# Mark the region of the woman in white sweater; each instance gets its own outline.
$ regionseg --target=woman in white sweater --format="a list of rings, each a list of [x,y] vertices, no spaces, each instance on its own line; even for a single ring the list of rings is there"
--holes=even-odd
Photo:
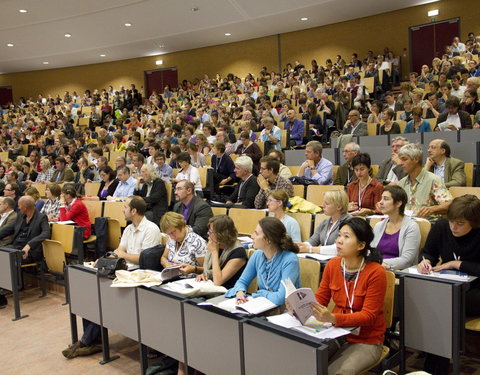
[[[378,204],[378,208],[381,213],[388,217],[377,223],[374,228],[374,239],[370,246],[377,248],[383,257],[383,266],[387,269],[405,269],[417,263],[418,254],[421,236],[418,224],[409,216],[405,216],[404,211],[408,198],[406,193],[400,186],[386,186],[382,195],[382,199]]]

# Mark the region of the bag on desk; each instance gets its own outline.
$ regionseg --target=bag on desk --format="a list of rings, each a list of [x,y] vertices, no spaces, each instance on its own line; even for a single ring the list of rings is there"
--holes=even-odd
[[[102,277],[115,278],[115,271],[120,270],[127,270],[128,268],[126,261],[122,258],[118,258],[116,254],[112,252],[109,252],[102,257],[98,259],[95,267],[97,268],[97,274]]]

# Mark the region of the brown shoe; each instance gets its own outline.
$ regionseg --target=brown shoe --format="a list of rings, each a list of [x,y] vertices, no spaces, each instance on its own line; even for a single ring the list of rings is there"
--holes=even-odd
[[[82,342],[78,341],[77,342],[71,345],[66,349],[62,351],[63,356],[68,359],[72,359],[78,356],[77,350],[81,347],[81,343]]]
[[[86,356],[100,352],[103,350],[101,345],[99,345],[95,344],[95,345],[81,347],[76,350],[77,355],[80,356]]]

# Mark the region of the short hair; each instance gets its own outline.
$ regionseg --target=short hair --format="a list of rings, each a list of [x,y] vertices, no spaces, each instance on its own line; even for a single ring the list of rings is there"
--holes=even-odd
[[[348,196],[344,190],[337,189],[339,190],[329,190],[324,193],[324,200],[328,199],[333,205],[338,206],[341,208],[341,213],[345,215],[348,211]]]
[[[209,228],[211,226],[214,233],[218,242],[227,248],[232,247],[237,240],[238,234],[234,221],[229,216],[225,215],[218,215],[211,218],[208,223]]]
[[[352,161],[352,166],[354,169],[357,165],[362,164],[368,167],[369,169],[371,166],[371,159],[369,154],[367,153],[360,153],[354,157]]]
[[[388,108],[383,110],[383,113],[386,113],[389,118],[392,119],[394,118],[395,114],[395,112],[390,108]]]
[[[63,186],[62,191],[63,194],[67,194],[74,198],[78,197],[77,196],[77,193],[73,184],[67,184]]]
[[[458,97],[452,96],[454,97],[450,97],[445,103],[445,107],[447,108],[449,107],[460,108],[460,101]]]
[[[250,172],[252,172],[253,167],[253,163],[252,159],[249,156],[243,155],[237,158],[234,163],[236,165],[238,165]]]
[[[277,155],[276,156],[276,158],[282,165],[285,161],[285,157],[283,152],[279,150],[275,149],[271,149],[268,154],[268,155],[273,154]]]
[[[117,168],[117,173],[121,171],[122,173],[126,174],[130,174],[131,172],[129,168],[130,167],[125,166],[121,166]]]
[[[161,231],[165,233],[169,228],[181,229],[185,228],[186,224],[185,220],[182,214],[177,213],[172,211],[169,211],[163,215],[160,221],[160,227]]]
[[[60,162],[64,164],[66,164],[66,159],[63,157],[58,157],[54,160]]]
[[[406,156],[413,160],[413,159],[418,158],[419,158],[419,164],[423,163],[422,162],[423,156],[423,152],[421,147],[419,144],[409,143],[401,147],[398,153],[399,156]]]
[[[240,135],[240,138],[246,139],[250,139],[250,136],[248,132],[244,131],[242,131]]]
[[[39,200],[40,198],[40,194],[36,187],[31,186],[24,190],[24,195],[28,195],[32,197],[35,201],[35,202]]]
[[[103,156],[103,151],[101,147],[95,147],[92,149],[92,153],[94,153],[100,156]]]
[[[136,157],[138,161],[142,162],[142,164],[145,163],[145,159],[144,155],[140,153],[137,153],[132,156],[132,159]]]
[[[16,196],[18,196],[20,193],[20,189],[18,184],[16,183],[8,183],[5,185],[10,185],[11,189],[12,190],[14,191]]]
[[[55,183],[49,183],[46,188],[48,188],[52,195],[56,197],[59,197],[61,194],[62,190],[61,186]]]
[[[384,192],[389,192],[391,196],[394,203],[402,202],[402,204],[399,208],[399,214],[403,216],[404,216],[404,213],[406,205],[408,201],[408,197],[407,194],[404,189],[397,185],[389,185],[384,188]]]
[[[278,200],[282,202],[282,206],[285,211],[289,201],[289,197],[285,190],[275,190],[271,192],[270,192],[269,196],[270,196],[276,200]]]
[[[319,153],[320,157],[322,154],[323,148],[321,143],[318,141],[309,141],[306,145],[306,147],[310,147],[312,148],[314,153]]]
[[[448,143],[444,140],[440,143],[440,148],[444,150],[445,150],[445,155],[446,157],[450,157],[451,153],[451,149]]]
[[[128,197],[129,201],[128,200],[128,205],[131,210],[135,209],[138,215],[144,216],[147,209],[147,205],[145,201],[142,197],[138,196],[132,196]]]
[[[264,117],[263,119],[262,117],[261,123],[263,124],[267,123],[271,123],[274,124],[274,122],[273,118],[269,117]]]
[[[178,162],[186,162],[190,164],[191,163],[191,159],[190,155],[186,152],[181,152],[177,155],[176,160]]]
[[[106,165],[107,166],[104,166],[99,169],[99,173],[103,172],[104,173],[108,175],[110,181],[114,180],[116,178],[116,174],[115,172],[110,166]]]
[[[443,95],[439,92],[429,92],[427,95],[427,99],[428,99],[433,96],[434,96],[438,99],[442,98]]]
[[[412,110],[412,115],[416,115],[421,117],[423,113],[423,112],[422,108],[418,107],[414,107]]]
[[[195,186],[191,181],[187,180],[182,180],[178,182],[177,185],[181,183],[183,183],[186,190],[190,189],[192,191],[192,195],[195,191]]]
[[[214,144],[215,150],[216,148],[219,152],[224,153],[226,149],[225,144],[222,142],[217,142]]]
[[[403,141],[403,142],[407,143],[410,141],[406,138],[401,136],[398,136],[394,138],[391,141],[391,143],[399,141]]]
[[[344,149],[347,145],[350,146],[353,152],[359,153],[361,149],[359,145],[357,143],[353,142],[351,142],[347,143],[344,147]]]
[[[275,175],[279,173],[280,164],[277,160],[273,158],[268,156],[265,156],[260,159],[260,163],[265,163],[267,169],[271,169]]]
[[[15,202],[12,198],[8,197],[2,197],[4,203],[11,209],[15,209]]]
[[[468,221],[473,228],[480,228],[480,202],[479,198],[473,195],[469,194],[465,194],[465,195],[455,198],[452,202],[448,208],[447,213],[447,217],[449,221],[460,219],[464,219]]]

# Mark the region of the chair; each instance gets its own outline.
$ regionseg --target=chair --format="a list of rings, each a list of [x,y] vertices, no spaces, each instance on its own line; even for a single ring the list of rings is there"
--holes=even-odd
[[[309,185],[307,187],[306,200],[315,204],[319,206],[323,206],[323,196],[326,191],[335,190],[344,190],[344,186],[342,185]]]
[[[378,124],[376,123],[367,123],[367,128],[368,136],[374,136],[378,135]]]
[[[207,173],[209,168],[198,168],[199,175],[202,189],[205,189],[207,186]]]
[[[231,217],[235,224],[239,234],[252,235],[258,223],[262,218],[266,217],[266,211],[262,210],[247,209],[235,208],[231,208],[227,214]]]
[[[53,224],[51,228],[51,240],[61,243],[64,253],[71,254],[73,251],[74,229],[75,229],[73,225]]]
[[[397,122],[400,128],[400,130],[401,134],[405,133],[406,125],[407,122],[402,120],[398,120],[395,122]]]
[[[292,175],[292,176],[296,176],[298,173],[301,167],[302,166],[287,166],[290,171],[291,171]]]
[[[165,186],[167,194],[167,206],[169,207],[171,205],[172,201],[172,184],[170,183],[165,183]]]
[[[338,170],[340,166],[338,165],[333,165],[333,180],[335,180],[338,172]]]
[[[46,196],[45,191],[47,186],[46,184],[38,183],[32,183],[32,185],[31,186],[36,188],[37,189],[39,193],[41,198],[46,198]]]
[[[395,273],[388,271],[386,273],[387,283],[387,287],[384,302],[384,316],[386,324],[386,329],[391,328],[393,319],[394,302],[395,286]],[[384,345],[382,351],[380,358],[371,366],[358,373],[360,374],[364,374],[381,364],[384,359],[388,356],[390,349]]]
[[[287,213],[287,214],[295,219],[296,219],[300,226],[301,234],[301,241],[306,241],[310,238],[311,234],[312,226],[312,214],[308,213]]]
[[[211,207],[212,211],[214,216],[223,215],[227,215],[227,208],[225,207]]]
[[[97,196],[100,187],[100,183],[98,182],[87,182],[85,185],[85,195],[88,196]]]
[[[95,222],[95,218],[97,217],[101,217],[102,215],[103,202],[102,201],[98,201],[82,200],[82,201],[85,205],[87,208],[89,215],[90,223],[93,225]]]
[[[309,288],[315,293],[319,286],[321,273],[321,263],[313,259],[299,258],[300,278],[301,287]]]
[[[465,329],[470,331],[479,332],[480,332],[480,318],[478,317],[467,317],[466,320]]]
[[[425,219],[413,218],[419,227],[421,236],[421,240],[420,242],[419,249],[422,249],[424,246],[429,232],[431,228],[431,223]],[[382,219],[377,218],[373,218],[371,219],[370,220],[370,224],[372,228]]]
[[[453,197],[454,198],[462,196],[466,194],[471,194],[476,196],[480,199],[480,187],[461,187],[455,186],[457,187],[450,187],[449,190]]]
[[[370,170],[371,168],[372,176],[376,176],[378,173],[379,167],[380,166],[376,164],[372,164]]]
[[[305,186],[303,185],[293,185],[294,196],[298,196],[302,198],[306,197],[305,196]]]
[[[52,240],[44,240],[42,243],[43,251],[48,272],[54,275],[63,277],[66,263],[66,259],[64,250],[61,242]]]
[[[105,217],[114,218],[118,220],[120,224],[121,228],[126,227],[126,222],[123,210],[125,203],[123,202],[110,202],[106,201],[104,207],[104,215]]]
[[[314,233],[316,229],[320,224],[322,221],[330,217],[324,214],[316,214],[315,216],[313,232]]]
[[[108,223],[107,228],[107,248],[113,250],[118,248],[120,242],[121,236],[121,229],[119,221],[117,219],[109,218],[107,220]]]
[[[464,165],[464,169],[466,177],[466,187],[471,187],[473,186],[474,172],[474,164],[472,163],[465,163]]]

